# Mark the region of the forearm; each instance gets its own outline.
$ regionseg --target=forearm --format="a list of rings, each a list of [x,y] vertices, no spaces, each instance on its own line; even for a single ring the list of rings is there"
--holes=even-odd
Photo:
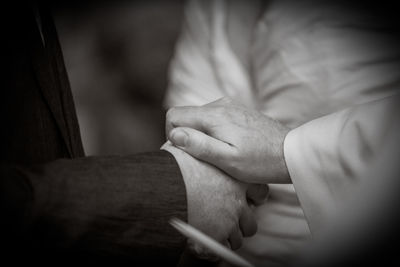
[[[172,216],[187,220],[186,193],[184,184],[176,162],[168,152],[157,152],[124,157],[93,157],[70,160],[58,160],[45,165],[30,168],[2,166],[2,206],[6,214],[12,214],[7,221],[15,233],[22,233],[21,240],[27,236],[34,236],[34,241],[50,247],[57,246],[63,249],[81,250],[93,254],[117,255],[123,259],[133,259],[143,257],[142,252],[146,251],[147,258],[151,254],[156,255],[162,251],[179,254],[179,250],[183,248],[184,240],[167,222]]]

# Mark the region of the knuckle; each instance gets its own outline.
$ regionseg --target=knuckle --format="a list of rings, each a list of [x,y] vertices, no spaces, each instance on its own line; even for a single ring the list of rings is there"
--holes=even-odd
[[[243,213],[244,207],[242,198],[238,195],[236,195],[232,201],[233,202],[232,205],[233,205],[232,210],[231,230],[235,228],[237,223],[238,223],[239,219]]]
[[[233,208],[232,207],[231,211],[226,213],[226,222],[225,226],[227,233],[226,231],[226,235],[228,235],[234,231],[235,231],[238,225],[241,212],[241,208],[240,210],[237,206]],[[232,205],[235,206],[235,205],[236,204]]]
[[[238,148],[232,146],[233,149],[231,149],[228,157],[229,161],[230,162],[236,165],[238,165],[238,163],[242,162],[241,154]]]
[[[240,213],[243,213],[244,207],[245,209],[245,205],[244,196],[243,198],[242,194],[237,194],[236,199],[238,211],[239,209]]]
[[[176,122],[178,121],[181,111],[182,112],[179,107],[170,107],[166,113],[166,121],[167,125],[168,123],[174,126],[176,126]]]
[[[207,140],[201,139],[199,138],[197,145],[198,147],[198,156],[202,158],[208,158],[212,157],[212,152],[209,147],[206,141]]]
[[[234,201],[235,206],[234,215],[235,215],[233,220],[232,220],[235,225],[236,226],[239,222],[240,218],[245,214],[245,210],[247,206],[247,201],[245,197],[241,194],[236,194],[235,199],[235,203]]]
[[[202,259],[210,261],[217,261],[218,259],[219,258],[205,248],[193,242],[189,242],[188,245],[189,251],[190,251],[199,258]]]
[[[200,257],[205,256],[205,252],[203,248],[197,244],[193,242],[190,239],[188,242],[188,247],[191,252]]]
[[[240,160],[239,162],[233,155],[229,161],[228,160],[227,168],[227,172],[233,176],[235,176],[236,178],[238,171],[239,173],[241,168],[240,164]]]

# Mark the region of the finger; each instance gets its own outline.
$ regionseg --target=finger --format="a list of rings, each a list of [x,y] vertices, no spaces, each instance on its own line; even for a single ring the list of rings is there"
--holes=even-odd
[[[246,207],[243,212],[239,220],[239,223],[240,229],[244,237],[248,237],[254,235],[257,231],[257,224],[253,213],[250,209],[249,207]]]
[[[247,189],[247,197],[250,202],[256,205],[259,205],[263,203],[268,198],[269,192],[269,186],[265,184],[249,184],[248,188]]]
[[[243,240],[243,237],[241,232],[240,229],[236,229],[238,230],[233,231],[230,236],[228,240],[230,244],[232,250],[235,250],[240,248],[242,244]]]
[[[213,253],[211,252],[206,248],[205,248],[197,243],[190,240],[188,242],[188,248],[190,253],[194,254],[197,258],[206,260],[211,261],[218,261],[219,259],[219,257]]]
[[[185,107],[176,107],[169,109],[166,115],[166,135],[168,136],[170,132],[173,128],[181,126],[193,128],[204,132],[208,132],[208,128],[210,128],[210,118],[214,114],[213,109],[208,107],[203,107],[187,106]]]
[[[207,162],[221,169],[226,169],[229,165],[230,161],[236,152],[236,148],[226,143],[209,136],[197,130],[189,128],[183,127],[179,127],[172,130],[169,136],[169,140],[176,146],[196,158]]]
[[[229,249],[232,249],[230,244],[228,240],[226,240],[222,242],[221,241],[222,245],[223,245]]]

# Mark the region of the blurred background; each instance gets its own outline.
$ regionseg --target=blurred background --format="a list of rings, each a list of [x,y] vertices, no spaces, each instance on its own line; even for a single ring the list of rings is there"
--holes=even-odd
[[[152,0],[148,1],[91,1],[67,3],[54,7],[53,12],[75,101],[84,148],[87,155],[128,154],[159,149],[164,142],[164,125],[165,111],[161,105],[167,84],[167,76],[169,61],[173,55],[175,43],[180,31],[183,8],[183,1],[179,0],[162,1]]]

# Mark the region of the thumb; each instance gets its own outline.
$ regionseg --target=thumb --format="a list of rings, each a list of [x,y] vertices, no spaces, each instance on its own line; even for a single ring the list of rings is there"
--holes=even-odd
[[[176,146],[187,153],[196,158],[207,162],[221,169],[225,169],[229,164],[229,160],[232,156],[236,148],[224,142],[209,136],[197,130],[191,128],[183,127],[177,127],[172,130],[169,135],[169,140]]]

